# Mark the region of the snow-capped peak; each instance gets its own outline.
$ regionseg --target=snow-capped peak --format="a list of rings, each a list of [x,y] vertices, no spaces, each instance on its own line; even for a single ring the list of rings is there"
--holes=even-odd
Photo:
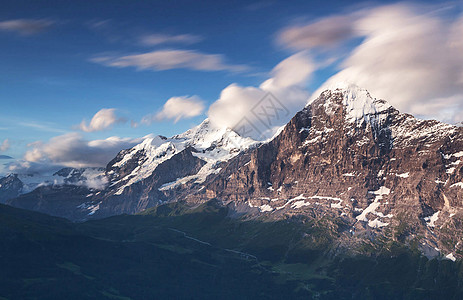
[[[329,95],[334,94],[342,93],[342,103],[344,107],[346,121],[350,123],[361,123],[364,121],[370,121],[372,116],[374,116],[390,108],[392,106],[386,101],[373,98],[367,90],[351,83],[345,82],[337,82],[323,87],[323,92],[319,94],[329,93],[324,104],[325,110],[329,115],[334,113],[333,109],[341,103],[332,101],[335,101]],[[311,99],[312,101],[316,99]]]
[[[201,124],[181,134],[172,137],[172,139],[179,140],[184,140],[188,146],[191,146],[198,150],[204,150],[213,147],[218,147],[229,151],[234,149],[243,150],[256,143],[257,142],[250,138],[244,138],[240,136],[235,132],[229,128],[221,127],[214,125],[209,119],[205,119]]]
[[[346,88],[342,89],[343,95],[343,104],[346,108],[346,119],[350,122],[355,122],[359,120],[368,120],[371,115],[374,115],[386,110],[392,106],[383,100],[379,100],[372,98],[368,91],[355,85],[350,85]]]
[[[113,169],[123,167],[129,162],[133,163],[136,162],[136,166],[130,173],[122,178],[116,176],[116,180],[112,182],[112,186],[122,184],[115,194],[121,194],[125,187],[144,179],[150,176],[161,163],[171,158],[176,154],[190,147],[194,149],[192,154],[206,162],[202,169],[195,175],[189,176],[189,180],[197,179],[201,182],[210,174],[219,170],[217,163],[229,160],[243,150],[244,150],[258,143],[250,138],[243,138],[229,128],[222,128],[214,125],[210,120],[206,119],[201,124],[182,133],[169,138],[159,136],[147,138],[141,143],[126,151],[121,159],[117,161],[111,166]],[[179,182],[184,179],[180,178]]]

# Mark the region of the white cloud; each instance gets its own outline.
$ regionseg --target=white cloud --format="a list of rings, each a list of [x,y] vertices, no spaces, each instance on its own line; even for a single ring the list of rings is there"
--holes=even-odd
[[[264,82],[258,87],[242,87],[236,84],[231,84],[222,91],[219,99],[210,106],[208,113],[211,122],[219,126],[227,127],[237,129],[237,126],[243,125],[243,119],[247,126],[257,129],[244,135],[254,138],[259,139],[269,138],[275,131],[275,129],[284,124],[292,117],[294,113],[302,108],[307,101],[309,94],[305,88],[316,66],[307,52],[300,52],[280,62],[271,72],[272,77]],[[275,97],[271,104],[265,101],[269,98],[264,98],[269,92]],[[278,107],[278,112],[273,108]],[[259,114],[264,112],[265,116]],[[261,121],[265,118],[265,122]]]
[[[80,168],[81,167],[98,167],[105,166],[120,150],[129,148],[141,142],[144,138],[130,138],[110,137],[106,139],[89,141],[84,139],[80,134],[74,132],[51,138],[47,143],[36,142],[29,145],[29,149],[24,156],[25,163],[31,166],[38,163],[46,165],[56,165]],[[20,165],[11,164],[10,169],[12,171],[21,167]]]
[[[199,36],[190,34],[169,35],[167,34],[151,34],[140,37],[141,44],[149,46],[153,46],[163,44],[191,44],[196,43],[202,40],[203,38]]]
[[[289,47],[305,48],[322,47],[331,47],[337,43],[339,47],[344,38],[338,35],[345,27],[349,30],[348,37],[363,37],[364,39],[348,56],[340,65],[341,71],[328,80],[314,95],[315,98],[319,91],[330,86],[335,86],[337,82],[351,82],[367,89],[376,97],[385,99],[400,110],[426,118],[435,118],[452,123],[460,121],[463,110],[463,43],[461,38],[463,34],[463,17],[453,22],[441,16],[438,11],[430,11],[424,7],[400,4],[372,8],[337,17],[331,17],[317,22],[325,25],[332,34],[328,41],[318,40],[314,37],[313,24],[302,27],[289,28],[280,35],[280,40],[287,42]],[[288,35],[299,39],[289,39]],[[335,22],[338,17],[343,21]]]
[[[260,87],[265,90],[270,90],[275,89],[275,91],[293,87],[305,87],[311,77],[313,72],[316,70],[316,66],[307,52],[300,52],[287,58],[274,67],[271,73],[272,77],[266,81]]]
[[[140,123],[146,124],[150,124],[155,121],[160,121],[166,119],[173,119],[175,124],[181,119],[190,118],[201,115],[205,108],[204,102],[199,97],[195,96],[190,97],[186,96],[180,97],[173,97],[167,100],[162,109],[162,110],[155,114],[145,116]]]
[[[9,20],[0,22],[0,31],[16,32],[22,35],[29,35],[36,34],[44,30],[53,24],[53,22],[49,20],[41,19],[37,20],[31,19],[15,19],[13,20]]]
[[[55,165],[51,163],[41,163],[31,162],[22,160],[18,160],[11,163],[5,164],[3,168],[0,168],[0,176],[4,176],[11,173],[20,174],[52,174],[63,167],[59,165]]]
[[[7,151],[10,147],[9,139],[5,139],[0,145],[0,151],[2,152]]]
[[[236,124],[238,124],[242,118],[250,114],[251,110],[258,102],[258,101],[264,97],[265,93],[262,89],[255,87],[243,87],[236,84],[232,84],[222,90],[222,91],[218,100],[211,105],[208,111],[208,116],[211,121],[219,126],[223,127],[234,128]]]
[[[99,63],[107,66],[123,68],[124,67],[134,67],[140,70],[151,70],[158,71],[174,69],[187,69],[203,71],[223,71],[240,72],[249,69],[243,65],[231,65],[226,63],[224,57],[218,54],[206,54],[201,52],[190,50],[180,50],[170,49],[168,50],[160,50],[138,54],[122,56],[102,56],[91,59],[94,62]]]
[[[117,117],[115,111],[117,109],[112,108],[108,109],[102,109],[95,114],[88,125],[84,119],[78,127],[81,131],[88,132],[100,131],[105,130],[111,128],[115,124],[127,121],[123,118]]]

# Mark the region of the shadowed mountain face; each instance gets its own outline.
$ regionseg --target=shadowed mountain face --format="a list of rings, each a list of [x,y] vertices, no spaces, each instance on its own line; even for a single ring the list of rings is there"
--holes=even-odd
[[[294,117],[274,139],[261,145],[241,138],[229,130],[215,129],[207,121],[184,134],[168,139],[161,137],[147,140],[134,148],[122,151],[107,167],[104,175],[108,183],[103,190],[90,190],[77,193],[70,188],[62,188],[60,210],[55,209],[60,193],[57,186],[49,188],[56,197],[40,197],[37,191],[7,201],[12,205],[41,211],[78,220],[103,217],[124,213],[135,213],[166,202],[186,201],[193,204],[203,203],[213,198],[231,208],[230,214],[245,214],[248,218],[259,217],[274,221],[300,216],[315,220],[330,220],[336,227],[338,250],[357,253],[358,246],[365,243],[373,247],[384,241],[398,241],[406,245],[417,245],[421,252],[430,257],[441,255],[453,260],[463,254],[462,233],[461,227],[463,190],[461,160],[463,153],[463,128],[434,121],[419,120],[410,115],[401,113],[384,101],[372,98],[366,90],[353,86],[343,89],[326,91]]]
[[[0,179],[0,187],[1,191],[0,196],[0,203],[5,203],[7,200],[12,199],[20,195],[20,193],[21,189],[22,191],[23,185],[22,181],[18,179],[17,175],[11,174],[11,175],[1,178]]]
[[[65,190],[60,187],[67,186],[74,186],[85,187],[91,190],[98,190],[105,186],[106,179],[102,168],[83,168],[79,169],[71,168],[64,168],[56,172],[48,174],[40,174],[36,173],[28,174],[10,174],[6,177],[0,178],[0,203],[5,203],[9,200],[18,196],[26,194],[33,191],[42,189],[44,187],[59,187],[63,191]]]

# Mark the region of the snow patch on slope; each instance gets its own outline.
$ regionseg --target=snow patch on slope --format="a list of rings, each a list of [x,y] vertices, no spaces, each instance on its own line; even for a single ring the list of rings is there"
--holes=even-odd
[[[438,220],[440,211],[438,211],[432,215],[428,217],[425,217],[424,220],[428,223],[426,224],[430,227],[435,227],[435,222]]]
[[[389,225],[387,224],[389,223],[383,223],[378,220],[369,221],[367,217],[368,213],[374,214],[379,216],[380,213],[376,212],[376,209],[381,205],[380,200],[382,200],[384,195],[386,195],[390,194],[390,189],[384,186],[381,186],[378,190],[368,192],[376,195],[375,199],[368,207],[364,209],[360,215],[356,217],[357,220],[367,222],[370,227],[376,228]],[[382,212],[381,215],[383,216]]]
[[[409,176],[409,172],[405,172],[407,173],[398,174],[394,175],[401,178],[408,178]]]
[[[446,258],[455,262],[456,260],[456,259],[453,254],[454,253],[451,253],[445,256]]]
[[[453,184],[450,186],[451,188],[454,187],[459,187],[463,189],[463,182],[460,182]]]

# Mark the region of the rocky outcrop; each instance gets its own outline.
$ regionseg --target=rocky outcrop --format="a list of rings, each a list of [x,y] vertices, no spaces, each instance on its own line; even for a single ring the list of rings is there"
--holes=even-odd
[[[23,183],[18,179],[17,175],[13,174],[11,174],[5,177],[1,178],[0,179],[0,203],[4,203],[8,200],[16,197],[20,195],[23,188]]]

